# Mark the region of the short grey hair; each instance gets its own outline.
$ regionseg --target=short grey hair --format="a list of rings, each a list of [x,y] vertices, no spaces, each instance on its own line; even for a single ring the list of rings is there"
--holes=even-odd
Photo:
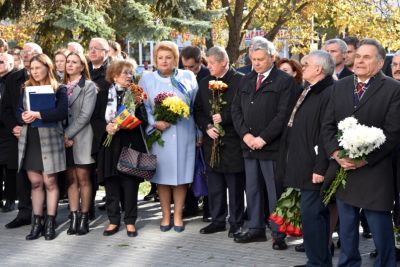
[[[84,52],[84,50],[81,44],[77,42],[69,42],[67,45],[67,47],[70,46],[74,48],[76,52],[81,53],[83,54]]]
[[[252,52],[259,50],[264,50],[267,54],[271,55],[275,55],[276,53],[275,47],[273,43],[269,41],[265,38],[263,37],[259,37],[261,38],[257,38],[253,43],[252,49],[251,47]]]
[[[256,36],[252,38],[250,42],[250,46],[254,45],[254,43],[260,40],[265,39],[264,37],[260,36]]]
[[[206,54],[207,57],[213,56],[214,57],[216,61],[221,62],[224,60],[226,60],[229,65],[229,59],[228,55],[226,51],[223,47],[218,46],[214,46],[209,49]]]
[[[32,42],[27,42],[29,43],[25,43],[24,46],[28,46],[33,50],[31,51],[38,54],[42,54],[43,52],[41,47],[37,44]]]
[[[101,44],[102,48],[106,50],[107,51],[111,50],[110,49],[108,41],[106,39],[99,37],[95,37],[91,39],[89,43],[93,41],[98,43]]]
[[[386,51],[382,45],[381,44],[381,43],[374,39],[370,38],[366,38],[362,40],[361,40],[358,48],[359,48],[363,45],[370,45],[375,46],[378,52],[377,56],[378,58],[379,59],[384,60],[386,56]]]
[[[393,53],[393,59],[398,56],[400,56],[400,51],[399,49],[397,52],[396,51],[394,55]]]
[[[6,53],[2,53],[1,55],[0,53],[0,56],[4,57],[4,59],[5,59],[7,63],[6,66],[8,66],[8,70],[11,71],[14,67],[14,57],[10,54]]]
[[[333,75],[335,69],[335,65],[334,61],[328,52],[321,50],[315,50],[308,54],[309,57],[313,57],[316,61],[316,64],[322,67],[324,75],[326,76],[330,76]]]
[[[336,38],[334,39],[330,39],[325,42],[324,46],[326,46],[332,44],[338,44],[339,46],[339,48],[342,54],[343,54],[347,53],[348,49],[346,42],[340,39]]]

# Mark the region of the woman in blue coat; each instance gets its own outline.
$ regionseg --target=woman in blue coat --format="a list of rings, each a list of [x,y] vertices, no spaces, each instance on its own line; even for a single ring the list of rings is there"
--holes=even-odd
[[[177,45],[169,41],[162,41],[155,47],[154,56],[154,61],[158,70],[144,75],[139,83],[148,95],[148,99],[146,107],[149,123],[147,130],[148,134],[157,129],[162,131],[162,139],[165,141],[163,146],[158,145],[157,143],[153,144],[152,152],[157,155],[157,170],[152,182],[158,184],[158,189],[162,211],[162,220],[160,226],[161,231],[167,231],[172,228],[170,216],[171,192],[174,199],[174,218],[173,225],[175,231],[182,232],[184,229],[182,217],[182,211],[188,186],[193,180],[195,155],[196,128],[192,114],[186,119],[178,120],[177,125],[172,125],[164,121],[156,121],[154,117],[154,99],[160,92],[172,92],[182,99],[189,105],[193,104],[198,88],[196,79],[193,72],[177,69],[179,58]]]

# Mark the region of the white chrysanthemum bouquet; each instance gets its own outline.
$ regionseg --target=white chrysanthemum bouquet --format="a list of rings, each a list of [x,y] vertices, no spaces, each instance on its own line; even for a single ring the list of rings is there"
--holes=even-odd
[[[386,140],[383,130],[375,127],[369,127],[361,124],[353,117],[348,117],[339,122],[337,137],[339,144],[343,149],[339,151],[338,157],[343,158],[347,157],[353,160],[358,161],[365,160],[367,155],[382,145]],[[331,198],[336,192],[339,185],[343,185],[345,188],[347,176],[347,172],[341,167],[332,183],[325,192],[323,201],[326,206],[329,203]]]

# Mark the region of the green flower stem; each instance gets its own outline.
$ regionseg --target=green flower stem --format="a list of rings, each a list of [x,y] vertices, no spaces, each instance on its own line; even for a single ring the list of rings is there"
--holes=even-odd
[[[339,186],[342,185],[344,189],[345,188],[347,176],[347,172],[341,167],[339,171],[337,173],[335,178],[329,187],[324,193],[325,193],[323,201],[326,207],[329,204],[332,197],[336,192]]]

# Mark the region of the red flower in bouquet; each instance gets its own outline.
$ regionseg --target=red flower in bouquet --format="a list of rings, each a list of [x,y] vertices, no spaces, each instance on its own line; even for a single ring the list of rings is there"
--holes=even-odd
[[[293,188],[287,188],[278,201],[275,209],[270,216],[270,220],[279,225],[278,231],[292,236],[301,236],[301,229],[300,206],[300,191]]]

